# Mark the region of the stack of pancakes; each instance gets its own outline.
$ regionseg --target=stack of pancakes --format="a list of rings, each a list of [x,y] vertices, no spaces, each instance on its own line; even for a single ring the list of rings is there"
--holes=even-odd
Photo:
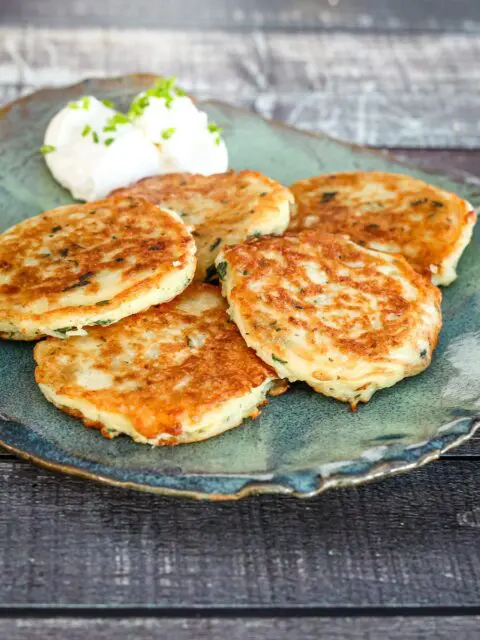
[[[296,182],[288,189],[260,173],[248,170],[208,176],[177,174],[149,178],[97,202],[60,207],[24,221],[0,235],[0,336],[8,340],[40,340],[34,350],[37,383],[48,400],[111,438],[123,433],[139,442],[157,445],[186,443],[206,439],[240,424],[247,417],[256,417],[267,396],[285,392],[288,381],[304,381],[318,392],[355,406],[370,399],[374,392],[424,370],[430,363],[441,327],[440,286],[455,280],[457,264],[471,237],[476,217],[471,205],[457,196],[407,176],[372,172],[326,175]]]

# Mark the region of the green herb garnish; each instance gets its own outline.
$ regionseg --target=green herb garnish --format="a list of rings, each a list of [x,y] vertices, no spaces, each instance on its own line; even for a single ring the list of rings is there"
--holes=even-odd
[[[338,192],[323,192],[321,200],[321,203],[327,203],[334,199]]]
[[[86,137],[91,131],[91,127],[90,125],[86,125],[82,131],[82,137]]]
[[[223,129],[215,123],[213,122],[212,122],[208,124],[208,130],[212,133],[220,133]]]
[[[106,305],[110,303],[110,300],[102,300],[104,301],[100,301],[96,303],[95,302],[95,306],[102,306]]]
[[[210,247],[210,251],[214,251],[219,245],[221,242],[221,238],[219,237],[214,241]]]
[[[444,206],[442,202],[433,200],[432,202],[431,200],[431,204],[433,207],[440,208]]]
[[[131,104],[127,115],[132,119],[140,117],[143,113],[145,109],[149,104],[149,98],[154,97],[164,99],[166,107],[170,108],[175,97],[186,95],[184,90],[176,86],[176,77],[159,78],[150,89],[148,89],[145,93],[134,100]]]
[[[86,272],[79,277],[79,281],[78,282],[68,286],[63,289],[63,291],[67,291],[72,289],[81,287],[86,286],[91,283],[90,282],[90,277],[95,274],[94,273],[89,271],[90,272]]]
[[[283,364],[287,364],[289,362],[284,360],[283,360],[278,357],[274,354],[272,352],[271,356],[273,361]]]
[[[113,320],[106,319],[104,320],[99,320],[91,323],[91,326],[106,326],[113,323]]]
[[[171,138],[174,134],[176,130],[173,126],[172,128],[167,128],[162,131],[161,134],[162,139],[167,140]]]
[[[76,101],[72,101],[68,103],[68,107],[75,110],[81,109],[88,110],[90,105],[90,97],[88,96],[83,96]]]
[[[115,108],[115,104],[111,100],[107,99],[104,99],[101,101],[106,107],[114,109]]]
[[[109,146],[114,142],[114,138],[107,138],[104,142],[105,146]]]
[[[423,198],[423,199],[416,200],[411,202],[411,205],[414,206],[418,206],[426,203],[427,202],[427,198]]]
[[[93,142],[96,144],[100,143],[99,142],[99,137],[97,132],[93,131],[92,134]]]
[[[56,147],[52,145],[44,145],[38,150],[44,155],[46,155],[55,151],[56,151]]]
[[[217,265],[216,269],[219,276],[222,280],[225,278],[228,266],[226,262],[222,261]]]
[[[217,282],[218,278],[218,273],[216,268],[215,265],[211,265],[206,269],[206,274],[204,280],[205,283],[212,283]]]
[[[76,327],[63,327],[54,330],[56,334],[60,334],[61,337],[65,337],[67,332],[76,330]]]

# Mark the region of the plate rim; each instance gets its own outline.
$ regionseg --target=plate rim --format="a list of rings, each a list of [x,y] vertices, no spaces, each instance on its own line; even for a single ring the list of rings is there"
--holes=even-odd
[[[302,499],[314,498],[330,488],[356,486],[412,471],[438,459],[441,455],[461,445],[471,438],[480,427],[480,416],[462,416],[451,422],[439,425],[436,436],[409,448],[404,447],[400,458],[373,462],[365,472],[347,474],[338,472],[323,476],[318,469],[313,468],[306,472],[315,480],[316,488],[303,492],[287,482],[282,482],[274,475],[271,480],[249,480],[245,474],[245,484],[234,493],[216,493],[207,491],[156,486],[128,480],[118,480],[101,473],[96,473],[68,464],[59,463],[17,447],[4,440],[0,431],[0,446],[8,452],[45,469],[119,488],[140,491],[170,497],[179,497],[207,501],[231,501],[262,494],[287,496]],[[271,119],[244,108],[219,100],[198,100],[202,104],[216,105],[259,118],[269,125],[316,139],[326,139],[356,151],[390,160],[402,166],[451,179],[460,184],[467,184],[465,177],[404,161],[393,153],[338,139],[325,133],[299,129],[282,121]],[[11,109],[27,104],[41,94],[78,89],[93,82],[113,86],[130,81],[153,82],[160,75],[148,73],[133,73],[107,77],[92,77],[64,86],[46,86],[31,92],[12,101],[0,108],[0,121],[6,116]],[[446,432],[447,426],[457,423],[459,419],[470,421],[466,432],[457,434]],[[426,445],[433,445],[433,450],[429,449],[412,461],[405,456],[407,451],[422,451]],[[0,415],[0,419],[30,428],[18,420]],[[214,478],[229,477],[221,474],[212,474]]]
[[[432,445],[438,441],[444,443],[439,447],[435,446],[412,461],[403,458],[398,460],[379,460],[369,467],[367,471],[355,474],[334,473],[324,477],[316,469],[308,472],[318,483],[314,489],[307,491],[296,490],[292,485],[275,480],[275,476],[271,481],[251,481],[246,474],[244,487],[232,493],[216,493],[199,490],[173,488],[146,484],[138,482],[118,480],[100,473],[96,473],[68,464],[57,463],[14,446],[4,441],[0,434],[0,446],[10,453],[41,468],[119,488],[168,497],[178,497],[212,502],[235,501],[248,497],[262,495],[280,495],[305,500],[314,498],[332,488],[353,487],[404,474],[424,466],[439,459],[441,455],[459,446],[469,440],[480,427],[480,417],[472,416],[470,420],[470,425],[467,431],[456,436],[447,433],[425,441],[410,449],[412,451],[421,450],[427,445]],[[29,428],[19,421],[11,419],[7,421]],[[228,476],[213,473],[210,477],[219,478]],[[458,421],[455,420],[438,428],[441,429]]]

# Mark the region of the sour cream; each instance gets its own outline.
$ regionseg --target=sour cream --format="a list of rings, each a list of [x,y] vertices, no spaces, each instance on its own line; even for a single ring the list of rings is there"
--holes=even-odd
[[[208,122],[208,117],[206,113],[198,109],[190,98],[186,96],[177,96],[167,105],[166,99],[162,97],[149,96],[143,93],[137,96],[134,103],[145,99],[146,105],[139,116],[133,120],[135,125],[140,128],[148,140],[155,144],[160,154],[162,166],[162,173],[181,172],[199,173],[205,175],[223,172],[228,169],[228,154],[226,146],[215,124]]]
[[[105,197],[114,189],[127,186],[145,177],[176,172],[188,172],[209,175],[226,171],[228,167],[228,155],[227,148],[220,135],[220,129],[213,122],[209,123],[207,114],[197,108],[192,100],[176,87],[174,77],[159,80],[151,89],[136,96],[127,116],[92,96],[85,96],[61,109],[49,123],[45,135],[43,151],[47,165],[56,180],[71,192],[73,198],[90,201]]]
[[[160,174],[162,170],[161,158],[155,145],[146,138],[141,129],[127,121],[114,123],[115,119],[126,120],[122,114],[107,106],[92,96],[87,96],[63,108],[54,116],[47,128],[44,141],[46,151],[45,160],[55,179],[63,186],[69,190],[75,199],[91,201],[105,197],[114,189],[125,186],[145,177]]]

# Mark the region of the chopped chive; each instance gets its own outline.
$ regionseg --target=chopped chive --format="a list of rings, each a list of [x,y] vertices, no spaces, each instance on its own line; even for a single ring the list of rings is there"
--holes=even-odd
[[[227,270],[227,264],[224,260],[217,265],[216,269],[219,276],[222,280],[225,278]]]
[[[96,303],[94,304],[97,306],[101,306],[108,305],[110,301],[111,300],[103,300]]]
[[[205,283],[212,283],[217,282],[218,278],[218,274],[215,265],[211,265],[206,269],[206,274],[204,280]]]
[[[80,107],[76,101],[72,101],[68,103],[68,107],[71,109],[76,110],[78,110]]]
[[[325,192],[322,194],[321,203],[327,203],[334,199],[338,192]]]
[[[103,99],[101,102],[107,107],[114,109],[115,108],[115,104],[111,100],[107,99]]]
[[[274,354],[272,352],[271,356],[273,361],[278,362],[282,364],[287,364],[288,361],[283,360],[278,357]]]
[[[38,150],[44,155],[46,155],[55,151],[56,151],[56,147],[52,145],[44,145]]]
[[[60,336],[64,337],[65,336],[67,332],[72,331],[76,329],[76,327],[61,327],[63,328],[54,329],[55,333],[60,334]]]
[[[215,122],[212,122],[208,124],[208,130],[212,133],[219,133],[223,130],[222,127],[218,126]]]
[[[104,141],[105,146],[109,146],[114,142],[114,138],[109,138],[105,140],[105,143]]]
[[[88,96],[83,96],[82,99],[82,108],[86,110],[88,110],[88,109],[90,105],[90,97]]]
[[[97,132],[93,131],[92,135],[93,141],[96,145],[97,144],[99,143],[99,137]]]
[[[163,130],[161,134],[162,139],[167,140],[171,138],[174,134],[176,130],[173,126],[172,128],[168,128]]]
[[[214,251],[219,245],[221,242],[221,238],[219,237],[214,241],[210,247],[210,251]]]
[[[91,126],[87,124],[82,131],[82,137],[86,137],[91,131]]]

